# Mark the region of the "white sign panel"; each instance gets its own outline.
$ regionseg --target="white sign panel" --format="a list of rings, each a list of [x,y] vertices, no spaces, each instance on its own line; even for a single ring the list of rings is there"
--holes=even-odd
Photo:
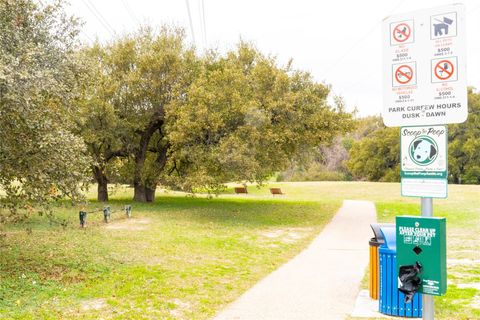
[[[443,179],[418,179],[402,178],[401,187],[401,192],[402,196],[411,197],[418,197],[441,198],[447,198],[447,194],[448,184],[447,180]]]
[[[392,16],[385,19],[383,24],[383,120],[386,126],[403,126],[460,123],[466,120],[468,114],[466,72],[465,7],[460,4],[456,4],[425,10]]]
[[[407,196],[426,197],[443,198],[447,198],[448,174],[448,140],[447,126],[415,126],[413,127],[403,127],[400,129],[401,143],[401,171],[402,195]]]

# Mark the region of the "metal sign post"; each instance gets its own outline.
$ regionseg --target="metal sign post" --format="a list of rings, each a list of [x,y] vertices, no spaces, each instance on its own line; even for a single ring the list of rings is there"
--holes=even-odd
[[[423,319],[426,320],[433,320],[434,318],[434,303],[433,296],[424,294],[423,296],[422,294],[423,314]],[[431,198],[421,198],[421,216],[424,217],[433,217],[433,199]]]

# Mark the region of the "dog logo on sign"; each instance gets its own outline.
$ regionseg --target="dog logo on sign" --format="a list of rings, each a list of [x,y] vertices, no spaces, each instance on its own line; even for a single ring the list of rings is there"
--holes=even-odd
[[[431,38],[432,40],[441,38],[454,37],[457,35],[457,16],[456,12],[449,12],[442,14],[431,16]]]
[[[413,140],[410,145],[409,150],[409,155],[412,160],[415,164],[425,166],[433,163],[437,157],[438,153],[438,146],[434,140],[427,136],[420,136]]]

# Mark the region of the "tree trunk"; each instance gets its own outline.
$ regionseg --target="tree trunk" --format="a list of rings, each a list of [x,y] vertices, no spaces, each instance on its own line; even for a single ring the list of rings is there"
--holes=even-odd
[[[156,187],[151,188],[147,187],[145,187],[146,195],[146,201],[149,202],[153,202],[155,201],[155,197]]]
[[[136,154],[135,157],[135,164],[133,181],[134,191],[134,196],[133,200],[136,201],[142,202],[146,202],[146,198],[145,187],[144,183],[142,181],[142,171],[145,160],[145,154]]]
[[[142,202],[146,202],[147,200],[146,193],[146,189],[144,185],[139,182],[134,182],[134,195],[133,200],[135,201]]]
[[[147,149],[150,139],[153,134],[161,125],[162,121],[155,121],[157,122],[152,122],[142,134],[141,136],[139,145],[135,153],[135,164],[133,181],[134,189],[134,201],[145,202],[147,201],[146,194],[145,185],[142,181],[142,173],[144,165],[146,159]]]
[[[156,165],[158,166],[158,170],[161,171],[165,166],[167,158],[167,148],[166,146],[163,150],[159,151],[158,152],[156,160]],[[147,202],[155,202],[156,185],[153,187],[145,187],[146,199]]]
[[[97,200],[100,202],[106,202],[109,200],[108,197],[108,186],[107,182],[102,180],[101,182],[98,182],[97,196]]]
[[[97,200],[100,202],[107,202],[108,200],[108,181],[105,172],[99,167],[94,165],[93,170],[94,176],[98,185],[97,192]]]
[[[133,180],[134,190],[134,196],[133,201],[146,202],[146,194],[145,185],[142,179],[142,172],[146,157],[146,149],[149,139],[142,139],[143,143],[138,150],[135,155],[135,164]]]

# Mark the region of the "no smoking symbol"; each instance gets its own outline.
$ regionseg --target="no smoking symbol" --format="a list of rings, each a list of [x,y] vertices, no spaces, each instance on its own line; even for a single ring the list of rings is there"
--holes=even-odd
[[[406,84],[410,82],[413,78],[414,73],[412,68],[410,66],[406,65],[402,65],[398,67],[395,72],[395,78],[398,83],[402,84]]]
[[[446,80],[450,78],[454,73],[454,66],[452,62],[448,60],[443,60],[441,61],[440,61],[436,64],[434,69],[434,73],[437,78],[441,80]]]
[[[404,42],[408,40],[411,34],[411,29],[409,25],[405,23],[401,23],[396,26],[395,27],[393,31],[393,38],[398,42]]]

